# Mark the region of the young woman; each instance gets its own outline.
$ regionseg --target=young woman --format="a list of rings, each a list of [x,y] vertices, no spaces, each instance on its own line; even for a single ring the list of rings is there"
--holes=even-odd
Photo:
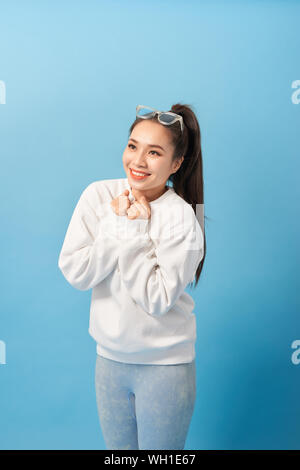
[[[201,143],[199,125],[193,110],[188,105],[174,104],[169,112],[162,112],[143,106],[137,106],[136,118],[130,128],[128,143],[123,154],[123,162],[126,178],[93,181],[82,193],[70,221],[57,264],[68,282],[79,290],[92,289],[89,332],[96,342],[95,390],[100,424],[107,449],[183,449],[194,409],[196,394],[195,344],[196,336],[196,320],[193,311],[195,303],[185,289],[196,278],[197,285],[205,257],[206,247],[204,225],[198,222],[197,209],[204,208]]]

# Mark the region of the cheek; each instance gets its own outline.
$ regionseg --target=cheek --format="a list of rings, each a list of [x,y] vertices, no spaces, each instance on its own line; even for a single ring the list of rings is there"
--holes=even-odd
[[[168,170],[167,165],[161,162],[157,161],[158,162],[153,162],[151,166],[154,172],[155,172],[163,177],[167,172]]]
[[[133,158],[129,155],[126,156],[126,161],[128,165],[131,164],[133,159],[131,159]]]
[[[123,154],[123,163],[126,164],[130,161],[130,157],[128,153],[128,152],[125,151]]]

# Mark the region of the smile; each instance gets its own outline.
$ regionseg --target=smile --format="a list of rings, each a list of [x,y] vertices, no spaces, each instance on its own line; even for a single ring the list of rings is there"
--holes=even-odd
[[[137,172],[135,171],[130,168],[130,172],[131,176],[135,179],[142,180],[140,179],[144,179],[148,176],[151,176],[148,174]]]

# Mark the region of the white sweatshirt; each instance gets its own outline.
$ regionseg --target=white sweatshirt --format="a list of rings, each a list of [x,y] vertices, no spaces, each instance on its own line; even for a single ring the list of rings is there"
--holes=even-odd
[[[149,203],[151,210],[151,219],[128,219],[127,215],[119,216],[114,213],[110,205],[111,200],[121,194],[126,189],[130,191],[129,200],[134,201],[127,178],[93,181],[82,193],[71,218],[59,257],[58,265],[65,278],[74,288],[84,291],[92,288],[90,314],[89,333],[96,340],[96,353],[111,360],[127,363],[168,365],[191,362],[195,358],[196,320],[193,311],[195,304],[192,298],[185,290],[188,284],[193,281],[198,266],[203,256],[204,241],[202,230],[191,206],[170,187],[162,196]]]

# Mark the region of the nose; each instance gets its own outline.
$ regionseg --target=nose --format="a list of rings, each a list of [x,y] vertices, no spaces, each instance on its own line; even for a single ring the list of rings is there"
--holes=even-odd
[[[135,157],[133,163],[136,169],[140,168],[142,170],[147,168],[147,166],[145,163],[145,155],[142,150],[138,154],[138,151],[135,155]]]

